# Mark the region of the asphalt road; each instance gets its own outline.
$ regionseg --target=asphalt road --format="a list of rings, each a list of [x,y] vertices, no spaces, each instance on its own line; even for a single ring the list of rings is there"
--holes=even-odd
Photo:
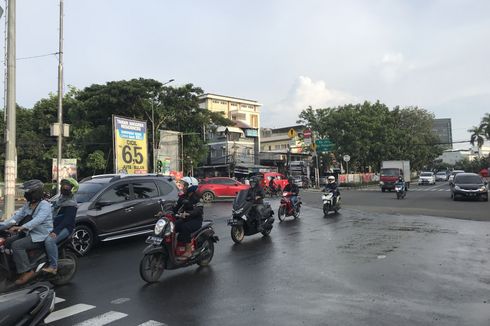
[[[490,325],[490,264],[489,260],[490,226],[487,222],[429,216],[425,213],[439,210],[468,212],[473,219],[479,219],[488,208],[488,203],[476,202],[452,202],[445,191],[416,191],[412,189],[405,200],[396,201],[394,194],[371,190],[347,190],[342,192],[344,207],[339,214],[323,218],[318,192],[303,192],[304,205],[300,219],[275,224],[270,237],[250,236],[241,245],[233,245],[226,222],[231,208],[231,202],[215,203],[205,207],[206,217],[214,219],[216,232],[221,237],[209,268],[190,267],[163,273],[160,283],[148,285],[139,278],[138,268],[145,237],[132,238],[103,244],[81,260],[80,270],[72,284],[57,289],[57,313],[51,317],[49,325],[104,325],[112,320],[112,325],[386,325]],[[271,202],[277,212],[278,199]]]

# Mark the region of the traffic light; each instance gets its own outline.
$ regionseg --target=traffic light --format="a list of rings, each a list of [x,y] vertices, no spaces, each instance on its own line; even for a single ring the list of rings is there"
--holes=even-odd
[[[157,162],[157,171],[158,173],[162,173],[163,171],[163,162],[159,160]]]

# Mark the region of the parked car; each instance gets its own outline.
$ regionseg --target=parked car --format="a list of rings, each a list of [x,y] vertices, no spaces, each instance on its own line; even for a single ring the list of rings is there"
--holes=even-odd
[[[451,198],[456,201],[458,197],[464,198],[468,198],[481,199],[488,202],[488,182],[481,177],[477,174],[473,173],[457,173],[451,185]]]
[[[451,185],[454,178],[456,174],[460,173],[464,173],[466,171],[462,170],[453,170],[449,176],[448,180],[449,184],[450,185]]]
[[[440,171],[438,172],[437,172],[435,176],[437,182],[438,181],[447,181],[449,176],[447,172],[445,171]]]
[[[421,172],[419,176],[418,183],[418,185],[428,184],[432,185],[436,184],[436,180],[435,176],[433,172]]]
[[[236,197],[237,193],[244,189],[248,189],[250,185],[243,184],[231,178],[225,177],[211,177],[200,180],[198,189],[198,193],[202,196],[202,200],[207,203],[211,202],[217,198],[232,198]]]
[[[80,187],[75,196],[79,205],[76,218],[76,224],[72,238],[72,244],[77,253],[81,255],[87,254],[98,241],[107,241],[154,232],[154,226],[158,219],[155,215],[160,211],[159,199],[164,199],[169,208],[174,205],[178,198],[178,189],[171,177],[153,174],[147,175],[99,175],[83,179],[80,183]]]

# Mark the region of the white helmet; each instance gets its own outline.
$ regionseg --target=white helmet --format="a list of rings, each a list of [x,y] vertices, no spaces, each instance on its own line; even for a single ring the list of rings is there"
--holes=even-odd
[[[193,177],[186,176],[181,179],[181,182],[184,182],[189,186],[187,187],[198,186],[198,184],[199,184],[197,179]]]
[[[333,176],[328,176],[327,180],[328,180],[329,183],[334,182],[335,182],[335,177]]]

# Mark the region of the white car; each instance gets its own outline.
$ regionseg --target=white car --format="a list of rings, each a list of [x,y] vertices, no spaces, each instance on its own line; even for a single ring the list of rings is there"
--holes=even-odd
[[[436,181],[447,181],[448,179],[448,174],[446,172],[442,171],[438,172],[437,171],[435,178],[436,176]]]
[[[462,170],[453,170],[450,175],[448,179],[449,184],[451,185],[456,174],[460,173],[464,173],[466,171]]]
[[[419,176],[418,183],[418,185],[427,184],[433,185],[436,184],[435,176],[433,172],[421,172]]]

